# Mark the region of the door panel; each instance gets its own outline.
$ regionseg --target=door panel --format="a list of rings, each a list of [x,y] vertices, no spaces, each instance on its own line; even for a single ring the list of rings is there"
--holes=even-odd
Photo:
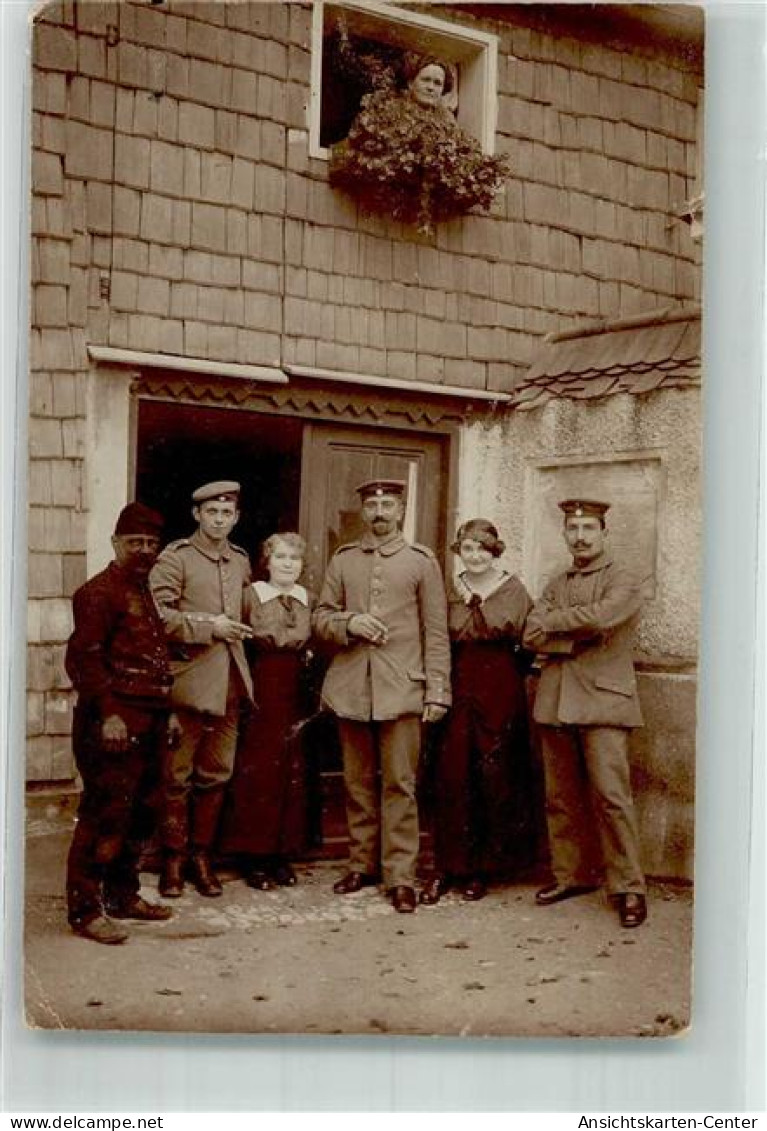
[[[377,477],[403,479],[408,485],[407,505],[403,529],[408,540],[426,543],[442,559],[444,552],[444,524],[447,456],[445,439],[421,434],[382,429],[310,424],[305,430],[302,483],[302,528],[306,533],[308,543],[307,578],[312,589],[319,590],[329,560],[339,545],[356,540],[362,532],[359,514],[360,508],[356,487],[364,481]]]

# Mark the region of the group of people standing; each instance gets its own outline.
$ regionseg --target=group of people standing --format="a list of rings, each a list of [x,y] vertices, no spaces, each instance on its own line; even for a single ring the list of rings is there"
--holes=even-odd
[[[307,647],[313,639],[331,653],[322,688],[322,706],[336,716],[343,763],[349,842],[349,870],[333,887],[342,897],[380,883],[398,913],[437,903],[453,887],[470,900],[481,899],[509,840],[509,814],[525,800],[514,796],[515,761],[526,756],[529,740],[525,678],[536,654],[542,669],[534,709],[542,747],[553,882],[535,897],[542,906],[594,889],[603,877],[625,927],[639,926],[647,913],[629,774],[627,731],[641,724],[630,642],[639,606],[638,586],[604,548],[606,502],[564,500],[564,535],[574,563],[533,603],[521,581],[500,567],[504,546],[493,523],[477,518],[461,525],[452,548],[461,565],[447,595],[434,553],[402,535],[405,483],[378,479],[359,485],[362,537],[336,550],[317,599],[300,584],[306,545],[296,532],[274,534],[264,544],[261,564],[267,577],[253,582],[248,554],[228,540],[239,518],[239,484],[225,480],[207,484],[193,493],[194,533],[161,549],[162,516],[139,503],[129,504],[118,517],[113,539],[115,560],[73,597],[74,629],[67,651],[67,670],[78,693],[72,743],[84,789],[66,872],[69,920],[76,933],[100,943],[119,943],[128,937],[119,920],[169,918],[171,907],[139,896],[138,855],[151,824],[149,800],[153,780],[159,777],[160,895],[181,898],[188,880],[207,898],[222,894],[215,858],[236,857],[250,886],[262,890],[298,882],[292,863],[305,849],[305,752],[301,731],[311,712],[304,679]],[[424,727],[433,731],[434,868],[417,894],[419,836],[417,777]]]

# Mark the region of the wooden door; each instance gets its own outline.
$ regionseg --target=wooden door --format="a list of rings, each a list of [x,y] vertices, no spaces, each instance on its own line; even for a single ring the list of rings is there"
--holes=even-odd
[[[301,530],[307,540],[306,583],[319,595],[328,561],[339,545],[357,539],[361,532],[358,485],[375,477],[402,479],[409,484],[403,529],[408,540],[426,544],[436,553],[444,569],[445,560],[445,523],[448,507],[449,436],[378,428],[309,423],[305,425],[301,482]],[[311,820],[315,845],[327,856],[342,854],[347,850],[343,779],[334,719],[322,714],[312,727],[308,753]],[[319,657],[318,683],[325,662]]]
[[[329,560],[339,545],[356,539],[361,535],[360,501],[355,488],[363,482],[378,477],[401,479],[408,483],[406,511],[403,526],[406,539],[428,545],[444,564],[445,540],[445,516],[447,508],[448,437],[396,430],[310,423],[305,427],[302,463],[301,528],[307,539],[307,580],[318,593]]]

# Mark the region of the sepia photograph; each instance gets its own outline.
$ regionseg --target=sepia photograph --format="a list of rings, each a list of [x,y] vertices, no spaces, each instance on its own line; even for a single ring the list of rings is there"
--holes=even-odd
[[[384,0],[59,0],[40,6],[30,23],[30,269],[24,981],[26,1024],[33,1029],[181,1033],[682,1038],[696,1022],[691,990],[701,526],[704,9],[694,4],[392,2]]]

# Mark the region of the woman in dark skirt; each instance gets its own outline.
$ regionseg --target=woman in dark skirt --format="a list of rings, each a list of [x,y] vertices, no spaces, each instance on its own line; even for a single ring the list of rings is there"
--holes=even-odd
[[[509,866],[521,805],[518,786],[530,764],[525,678],[530,657],[520,647],[523,626],[533,602],[519,579],[499,567],[497,560],[505,548],[493,523],[478,517],[461,526],[451,549],[460,556],[463,567],[449,593],[449,625],[452,649],[453,704],[437,749],[433,783],[435,871],[421,891],[420,903],[433,905],[454,885],[468,900],[478,900],[486,894],[488,876]]]
[[[250,621],[253,631],[250,655],[256,706],[241,736],[222,823],[219,847],[221,854],[241,857],[248,885],[261,890],[296,884],[297,877],[288,861],[302,854],[307,844],[306,768],[300,727],[308,711],[305,664],[313,600],[298,580],[303,568],[305,542],[298,533],[276,533],[264,542],[262,561],[270,579],[252,584]]]

